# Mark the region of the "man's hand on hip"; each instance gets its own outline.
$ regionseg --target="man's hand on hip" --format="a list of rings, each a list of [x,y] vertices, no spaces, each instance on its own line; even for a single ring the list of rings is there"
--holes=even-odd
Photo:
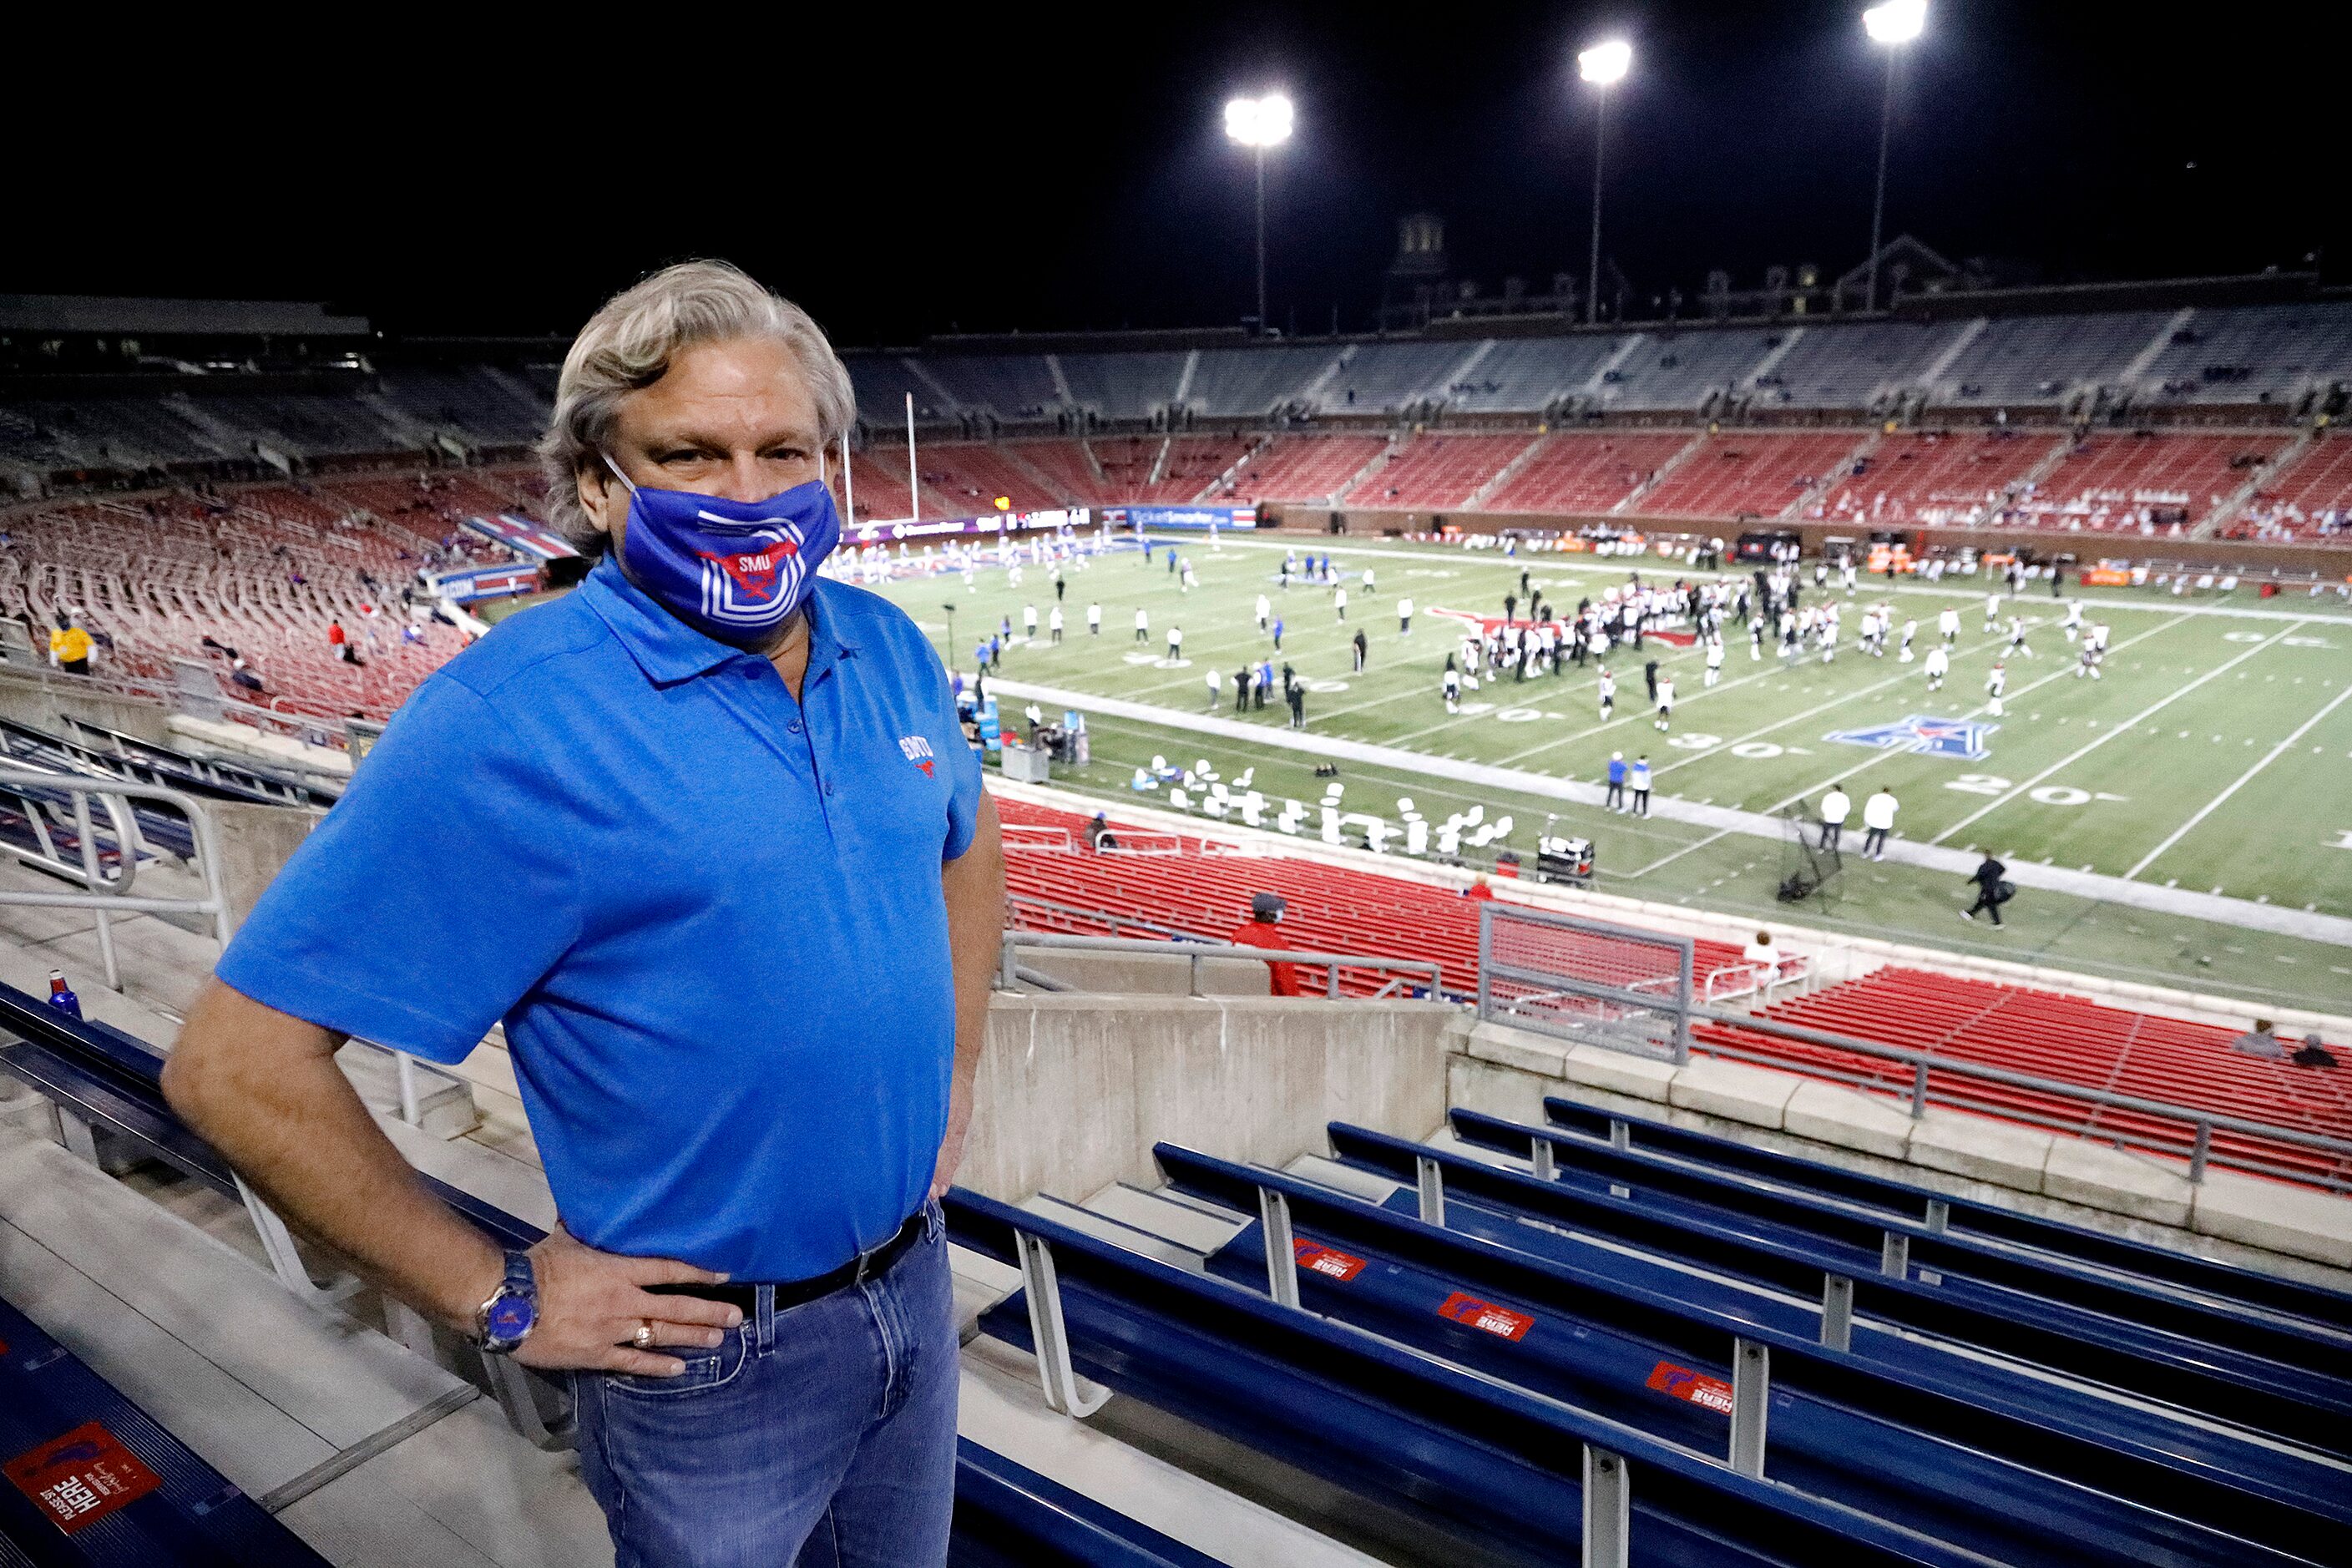
[[[948,1128],[938,1154],[929,1191],[934,1199],[943,1196],[952,1185],[963,1156],[972,1110],[972,1091],[969,1077],[959,1069],[952,1081]]]
[[[655,1295],[644,1288],[654,1285],[724,1283],[726,1276],[675,1260],[620,1256],[590,1248],[560,1227],[530,1250],[537,1286],[538,1317],[533,1329],[515,1352],[517,1362],[545,1370],[592,1370],[653,1377],[675,1376],[686,1369],[679,1358],[635,1347],[641,1329],[650,1324],[652,1346],[713,1350],[742,1319],[736,1306],[684,1295]]]

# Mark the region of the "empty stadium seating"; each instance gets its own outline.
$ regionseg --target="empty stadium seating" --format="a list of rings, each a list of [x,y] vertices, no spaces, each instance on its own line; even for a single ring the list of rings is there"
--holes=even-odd
[[[2146,431],[2128,435],[2091,435],[2074,443],[2055,468],[2011,508],[2011,516],[2030,519],[2044,525],[2090,529],[2142,528],[2170,521],[2194,524],[2242,485],[2253,470],[2285,447],[2289,437],[2278,433],[2220,436]]]
[[[1810,517],[1846,520],[1864,524],[1969,523],[1989,521],[2008,501],[2010,489],[2055,450],[2058,440],[2048,433],[1996,431],[1897,432],[1880,440],[1806,512]]]
[[[1373,436],[1281,436],[1251,456],[1234,476],[1233,494],[1242,500],[1327,502],[1342,491],[1351,479],[1388,447],[1387,437]]]
[[[1853,432],[1789,434],[1726,431],[1708,439],[1638,498],[1633,509],[1645,515],[1717,519],[1776,517],[1799,501],[1811,486],[1832,474],[1863,438]]]
[[[2224,530],[2231,537],[2284,539],[2328,538],[2352,533],[2352,443],[2340,436],[2315,437],[2305,450],[2267,480]]]
[[[2352,1096],[2336,1078],[2231,1052],[2232,1030],[2112,1007],[2062,994],[1889,966],[1863,978],[1762,1009],[1774,1019],[2068,1082],[2340,1137],[2352,1135]],[[2111,1108],[2092,1108],[2032,1091],[1930,1073],[1930,1097],[2098,1137],[2124,1135],[2185,1156],[2186,1131],[2179,1124]],[[1798,1070],[1861,1080],[1891,1091],[1909,1091],[1911,1072],[1904,1066],[1722,1026],[1705,1025],[1694,1031],[1709,1045],[1723,1046]],[[2213,1143],[2282,1168],[2347,1181],[2352,1170],[2319,1152],[2217,1131]]]
[[[1389,509],[1457,509],[1468,503],[1475,493],[1527,449],[1536,438],[1524,432],[1503,436],[1429,433],[1413,437],[1384,465],[1342,498],[1348,504]]]
[[[1693,438],[1686,432],[1627,434],[1569,433],[1548,437],[1527,462],[1485,500],[1484,510],[1500,513],[1605,513],[1632,496]]]

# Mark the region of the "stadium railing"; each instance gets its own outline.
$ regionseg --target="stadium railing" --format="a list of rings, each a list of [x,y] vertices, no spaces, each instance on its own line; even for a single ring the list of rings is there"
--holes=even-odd
[[[1703,1279],[1670,1290],[1618,1277],[1597,1247],[1583,1265],[1496,1247],[1424,1217],[1287,1175],[1160,1144],[1154,1154],[1173,1192],[1224,1209],[1243,1226],[1206,1260],[1210,1273],[1694,1447],[1751,1477],[1771,1477],[2007,1562],[2009,1537],[2037,1538],[2044,1554],[2095,1541],[2136,1561],[2160,1546],[2189,1561],[2242,1563],[2247,1539],[2301,1559],[2352,1521],[2352,1500],[2309,1488],[2325,1471],[2240,1438],[2183,1461],[2200,1440],[2123,1432],[2110,1419],[2110,1402],[2077,1388],[1957,1355],[1900,1367],[1851,1353],[1858,1327],[1834,1291],[1827,1313],[1790,1303],[1767,1306],[1748,1293]],[[1705,1403],[1658,1399],[1661,1368],[1713,1395]],[[2000,1499],[2016,1520],[1982,1517],[1985,1500]]]
[[[1176,955],[1190,959],[1190,995],[1202,997],[1202,963],[1208,959],[1261,960],[1326,969],[1328,996],[1340,998],[1340,970],[1368,970],[1396,974],[1369,999],[1378,1000],[1402,993],[1409,975],[1424,975],[1425,995],[1432,1000],[1443,1000],[1443,966],[1433,962],[1369,955],[1206,942],[1196,938],[1159,941],[1008,929],[1003,933],[999,973],[1001,988],[1012,990],[1017,981],[1043,979],[1018,963],[1015,954],[1021,949],[1110,953],[1162,958]]]

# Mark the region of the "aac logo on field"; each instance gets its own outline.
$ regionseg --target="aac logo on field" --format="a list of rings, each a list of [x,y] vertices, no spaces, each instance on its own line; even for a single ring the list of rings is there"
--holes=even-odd
[[[1968,761],[1984,760],[1990,754],[1983,740],[2000,725],[1978,721],[1913,715],[1895,722],[1829,733],[1828,741],[1880,749],[1892,749]]]
[[[904,756],[921,770],[926,777],[934,776],[935,754],[928,740],[924,736],[911,734],[900,737],[898,743]]]

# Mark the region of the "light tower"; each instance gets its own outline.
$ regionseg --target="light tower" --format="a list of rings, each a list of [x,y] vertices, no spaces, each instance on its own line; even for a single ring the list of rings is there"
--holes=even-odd
[[[1869,38],[1885,48],[1886,65],[1882,107],[1882,121],[1867,274],[1865,310],[1877,308],[1877,284],[1893,107],[1898,62],[1903,47],[1916,39],[1924,30],[1927,6],[1927,0],[1887,0],[1864,11],[1863,19]]]
[[[1596,140],[1590,259],[1587,283],[1589,324],[1596,323],[1600,286],[1598,272],[1601,243],[1606,112],[1610,88],[1623,79],[1629,71],[1633,49],[1624,40],[1610,40],[1581,51],[1578,57],[1580,78],[1597,88]]]
[[[1256,328],[1261,336],[1267,329],[1265,238],[1265,160],[1267,149],[1286,142],[1293,128],[1294,113],[1292,102],[1281,93],[1269,93],[1258,98],[1235,98],[1224,106],[1224,128],[1229,139],[1252,150],[1255,167],[1255,218]]]

